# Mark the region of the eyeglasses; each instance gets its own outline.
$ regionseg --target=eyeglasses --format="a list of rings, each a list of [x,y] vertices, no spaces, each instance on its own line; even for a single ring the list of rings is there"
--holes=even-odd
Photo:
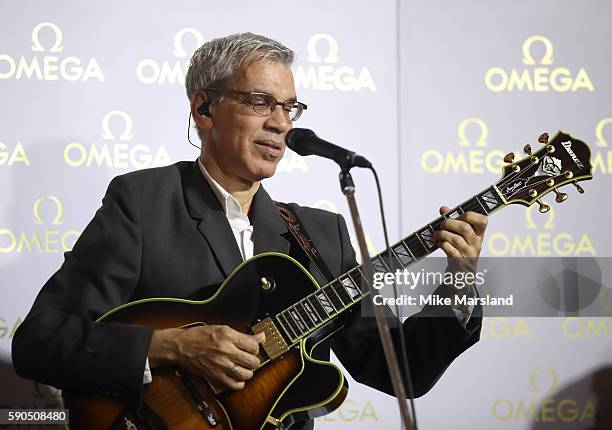
[[[234,99],[244,104],[250,106],[259,116],[268,116],[274,111],[277,105],[281,105],[287,119],[292,122],[298,120],[303,111],[307,109],[307,105],[303,103],[293,100],[282,102],[277,101],[272,95],[258,92],[247,92],[228,89],[206,88],[203,91],[209,91],[224,95]]]

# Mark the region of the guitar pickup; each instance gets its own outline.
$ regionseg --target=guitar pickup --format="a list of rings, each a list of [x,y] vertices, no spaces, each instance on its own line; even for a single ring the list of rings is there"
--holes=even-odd
[[[270,359],[273,359],[281,355],[287,351],[289,347],[276,326],[270,317],[268,317],[253,325],[252,329],[254,333],[265,332],[265,340],[262,346],[264,350]]]

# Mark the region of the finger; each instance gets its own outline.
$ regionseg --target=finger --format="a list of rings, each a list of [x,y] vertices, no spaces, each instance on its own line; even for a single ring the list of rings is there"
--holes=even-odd
[[[244,368],[238,365],[233,365],[226,373],[230,378],[238,382],[242,381],[246,381],[252,378],[254,374],[253,371]]]
[[[234,344],[237,347],[242,350],[255,355],[259,352],[259,339],[261,339],[261,335],[248,335],[231,329],[231,334],[230,339]]]
[[[440,226],[440,231],[448,231],[460,235],[468,244],[472,245],[476,244],[477,235],[472,226],[467,222],[463,220],[459,219],[446,219]]]
[[[233,390],[239,390],[243,389],[245,385],[245,381],[238,381],[224,373],[220,373],[216,378],[218,382],[219,383],[224,387],[229,388]]]
[[[434,237],[440,242],[447,242],[455,249],[459,252],[459,256],[471,256],[472,250],[470,246],[462,236],[452,232],[445,230],[440,230],[434,233]]]
[[[444,205],[440,207],[439,210],[440,215],[443,215],[447,213],[452,209],[447,206],[444,206]]]
[[[470,224],[477,235],[481,237],[483,236],[487,226],[488,222],[488,217],[484,215],[472,211],[468,211],[460,216],[459,218]]]
[[[455,258],[461,258],[462,254],[454,247],[449,242],[445,241],[443,241],[439,246],[445,253],[448,257]]]
[[[254,355],[237,348],[236,348],[230,353],[229,357],[233,362],[247,369],[253,370],[260,366],[260,359]]]

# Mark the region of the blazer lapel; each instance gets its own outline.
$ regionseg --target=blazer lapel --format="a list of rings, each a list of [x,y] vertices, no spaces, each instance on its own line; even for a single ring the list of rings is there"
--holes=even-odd
[[[290,246],[290,234],[284,222],[278,213],[273,201],[261,184],[258,190],[254,197],[251,212],[251,218],[254,228],[254,255],[265,252],[277,252],[289,254]]]
[[[209,245],[217,261],[221,267],[226,277],[243,261],[241,254],[230,226],[224,211],[203,175],[196,160],[187,172],[184,178],[184,188],[187,207],[192,217],[199,220],[198,229]]]

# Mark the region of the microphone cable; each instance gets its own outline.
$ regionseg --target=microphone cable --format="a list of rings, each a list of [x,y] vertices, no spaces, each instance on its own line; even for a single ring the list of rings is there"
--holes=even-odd
[[[414,401],[414,390],[413,390],[411,374],[407,354],[407,346],[402,323],[400,316],[399,307],[397,301],[398,296],[397,282],[394,281],[393,286],[393,290],[395,299],[395,310],[399,325],[399,333],[402,362],[406,376],[403,380],[407,380],[406,388],[410,403],[413,419],[414,430],[418,430],[416,412]],[[373,166],[367,168],[372,171],[377,188],[380,212],[382,222],[386,251],[387,249],[387,265],[390,269],[395,266],[392,262],[391,251],[392,253],[389,242],[381,188],[379,178],[376,171]]]

